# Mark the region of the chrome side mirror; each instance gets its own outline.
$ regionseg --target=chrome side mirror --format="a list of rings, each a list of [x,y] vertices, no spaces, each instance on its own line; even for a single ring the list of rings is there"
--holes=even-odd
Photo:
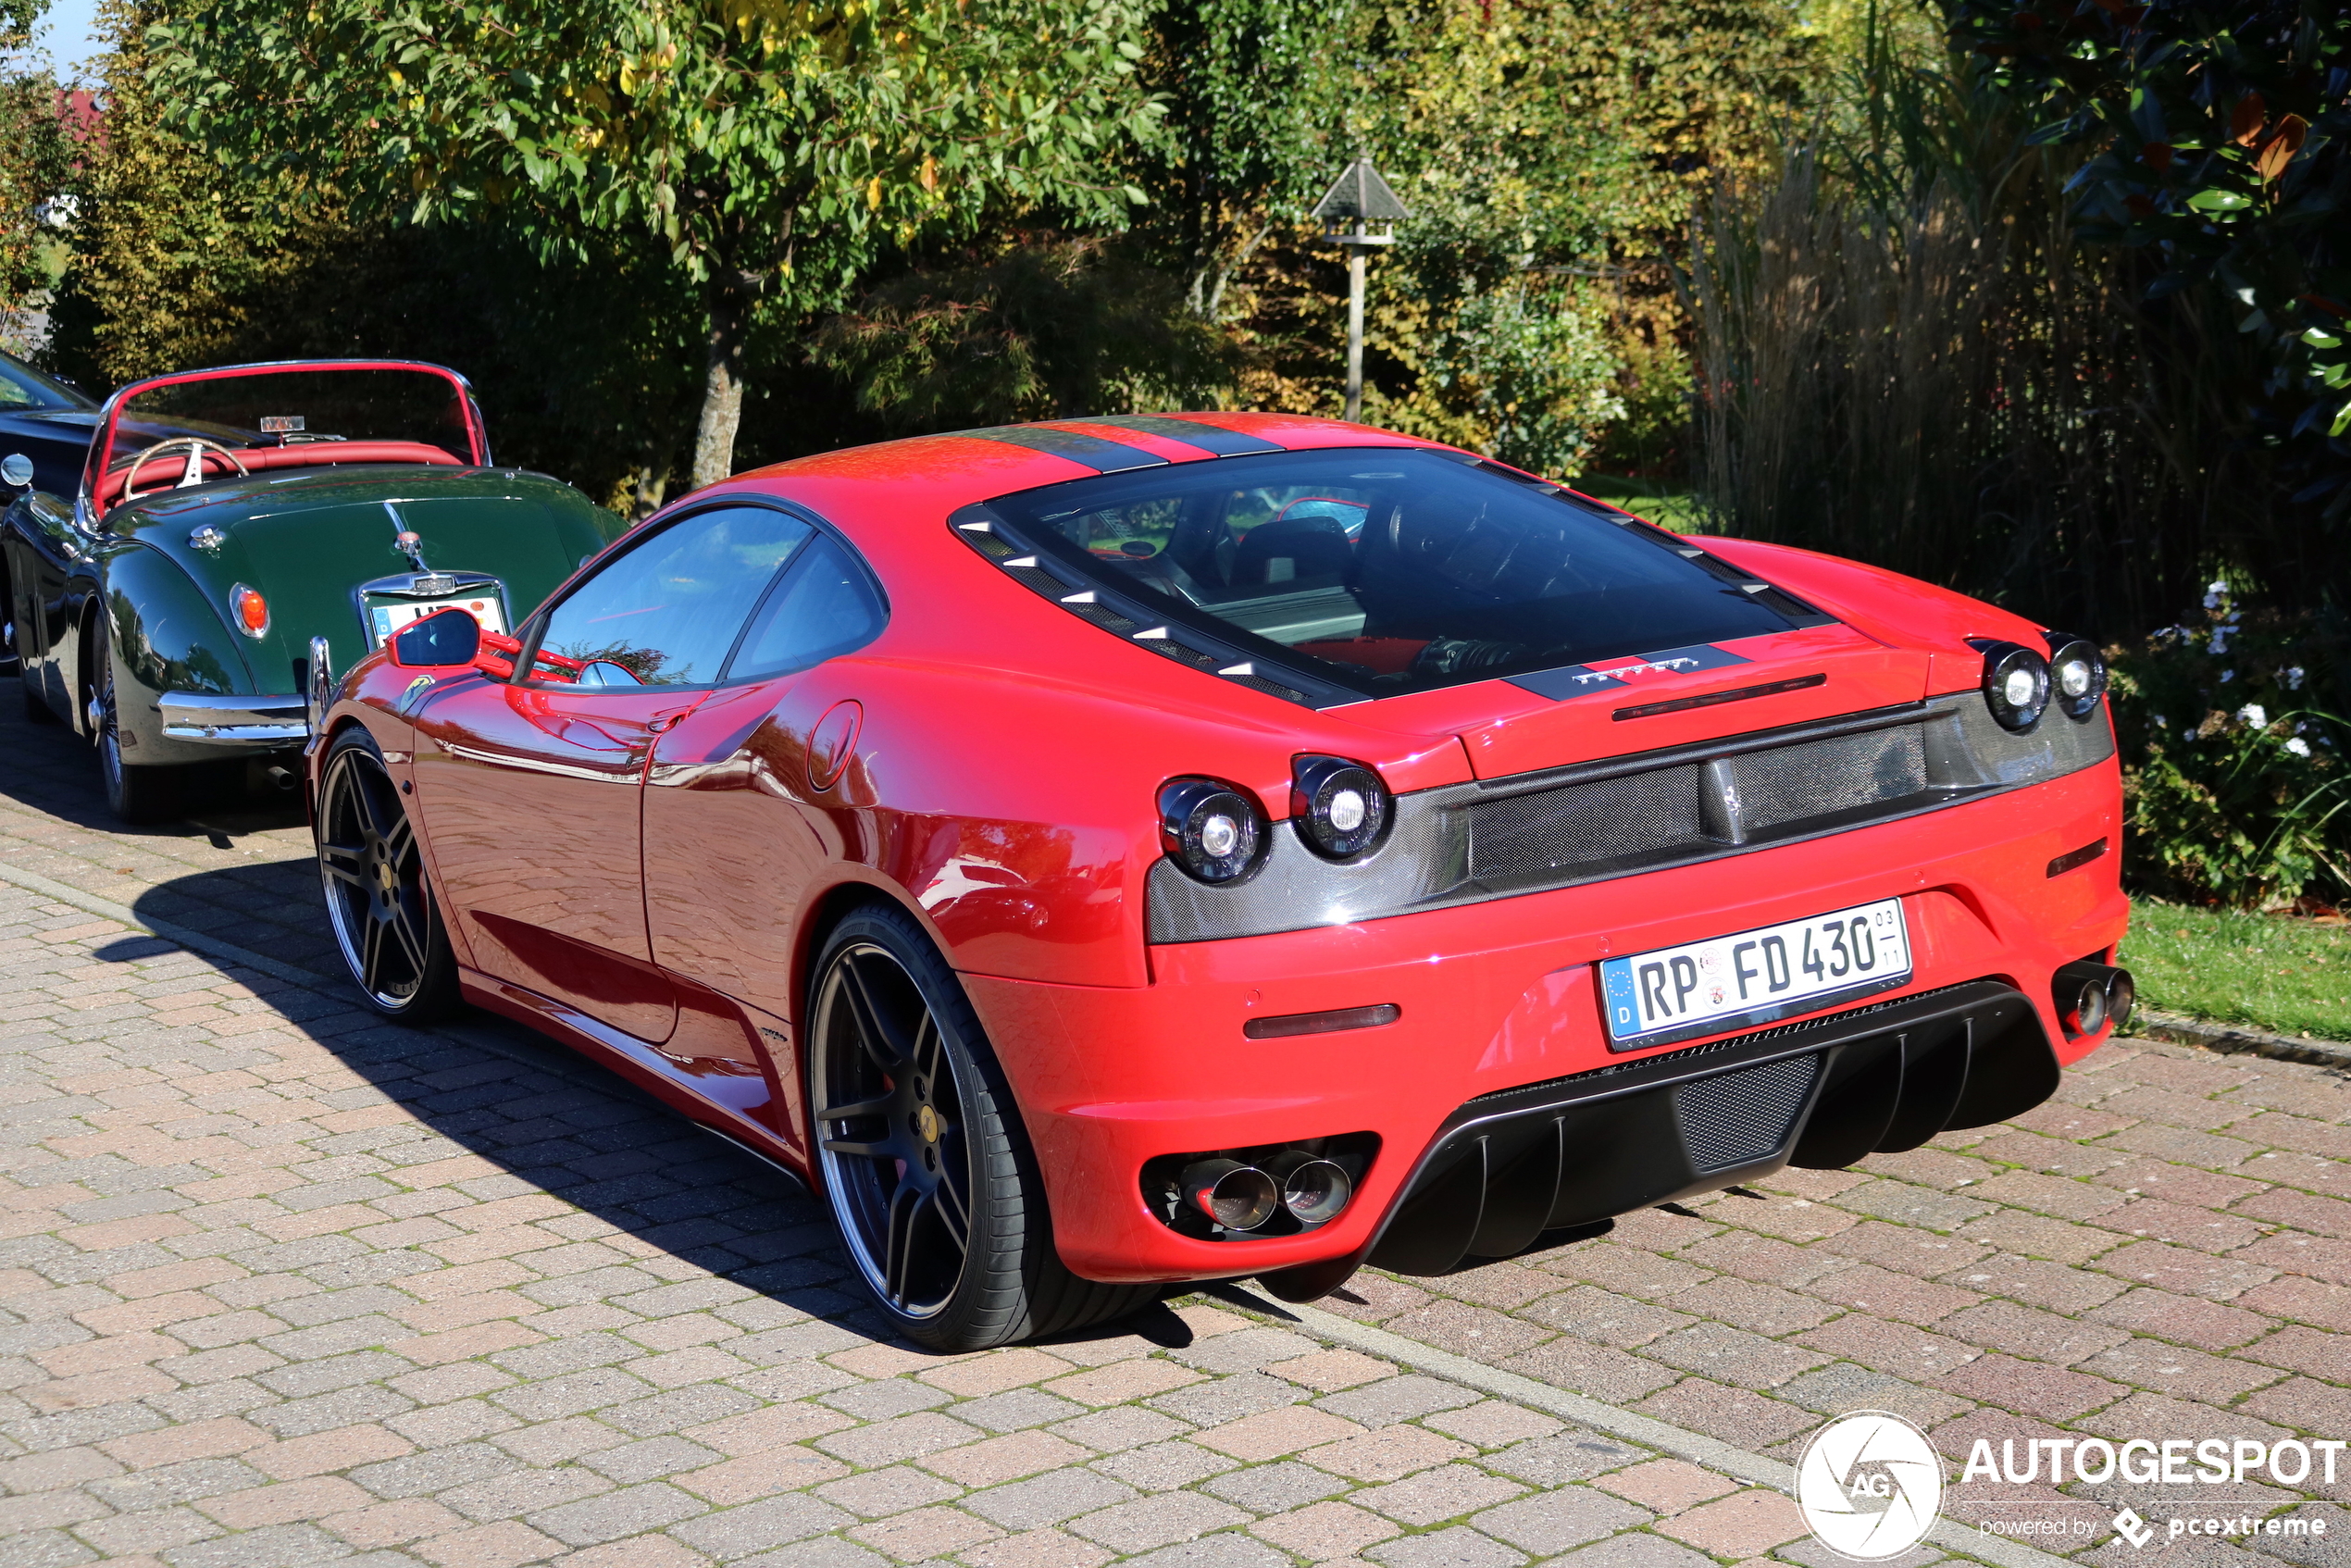
[[[30,490],[34,478],[34,467],[31,458],[21,454],[13,454],[0,459],[0,482],[19,490]]]

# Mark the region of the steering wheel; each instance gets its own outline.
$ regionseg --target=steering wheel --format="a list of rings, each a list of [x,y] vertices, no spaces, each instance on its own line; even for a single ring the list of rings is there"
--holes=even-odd
[[[135,486],[142,467],[155,455],[170,448],[185,445],[189,450],[184,467],[176,488],[182,488],[200,482],[204,474],[204,454],[208,450],[224,456],[241,478],[251,472],[232,450],[204,438],[182,435],[158,442],[141,451],[131,460],[119,500],[124,504],[139,498]]]

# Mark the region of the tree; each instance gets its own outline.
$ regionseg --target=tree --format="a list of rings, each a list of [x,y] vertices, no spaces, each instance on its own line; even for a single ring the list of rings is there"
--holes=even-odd
[[[47,0],[0,0],[0,316],[32,305],[53,280],[54,232],[67,215],[43,204],[62,193],[71,193],[75,146],[60,121],[58,86],[47,69],[39,68],[28,57],[33,28]]]
[[[1175,0],[1159,7],[1143,74],[1166,105],[1166,135],[1146,149],[1138,178],[1152,192],[1153,227],[1184,275],[1186,305],[1202,320],[1220,319],[1228,283],[1280,224],[1297,224],[1350,153],[1341,151],[1349,102],[1359,83],[1351,37],[1358,0]]]
[[[755,311],[794,321],[842,303],[886,243],[970,228],[1004,205],[1054,208],[1083,223],[1117,227],[1142,195],[1113,173],[1128,144],[1155,133],[1157,108],[1135,85],[1142,0],[468,0],[428,6],[419,0],[191,0],[150,34],[158,94],[232,167],[300,171],[312,187],[421,222],[496,212],[550,253],[585,254],[593,236],[651,231],[703,294],[705,372],[691,474],[697,487],[730,472]]]
[[[1946,0],[1955,41],[1989,62],[1989,85],[2037,124],[2034,141],[2080,146],[2089,158],[2071,184],[2082,238],[2134,252],[2148,271],[2147,298],[2225,312],[2236,330],[2266,350],[2266,375],[2236,390],[2261,415],[2268,441],[2283,448],[2298,491],[2288,504],[2316,504],[2333,526],[2351,518],[2351,228],[2344,205],[2351,172],[2351,12],[2327,0]],[[2333,587],[2345,588],[2340,547],[2326,552]]]

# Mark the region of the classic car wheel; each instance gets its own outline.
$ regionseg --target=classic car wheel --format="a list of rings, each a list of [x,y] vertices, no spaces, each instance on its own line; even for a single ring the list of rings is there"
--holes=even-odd
[[[95,745],[109,806],[121,822],[137,825],[166,820],[179,815],[180,770],[175,767],[127,765],[122,757],[112,650],[102,647],[98,652],[98,688],[91,706]]]
[[[806,1053],[821,1179],[852,1263],[889,1316],[910,1338],[949,1351],[976,1350],[1100,1322],[1134,1310],[1157,1298],[1157,1287],[1101,1285],[1080,1279],[1064,1269],[1054,1249],[1037,1166],[1008,1088],[955,977],[911,919],[894,909],[869,905],[836,927],[816,966]]]
[[[373,1009],[389,1019],[405,1023],[428,1023],[453,1011],[458,1001],[455,962],[424,870],[418,840],[378,749],[364,730],[348,730],[334,742],[324,771],[316,830],[317,852],[330,923],[345,964]]]

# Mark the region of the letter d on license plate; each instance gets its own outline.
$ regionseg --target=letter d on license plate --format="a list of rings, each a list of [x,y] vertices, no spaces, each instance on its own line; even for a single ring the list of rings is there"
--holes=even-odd
[[[1902,985],[1911,977],[1911,958],[1900,900],[1890,900],[1641,954],[1608,959],[1600,964],[1601,992],[1611,1050],[1620,1052],[1726,1032],[1805,1013]]]

